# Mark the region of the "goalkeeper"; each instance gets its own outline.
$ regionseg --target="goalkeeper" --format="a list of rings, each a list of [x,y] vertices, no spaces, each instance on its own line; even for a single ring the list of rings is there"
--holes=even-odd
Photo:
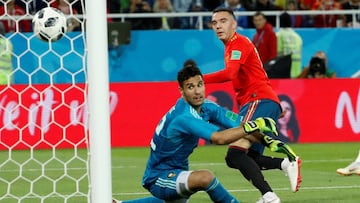
[[[157,126],[150,145],[150,154],[144,174],[142,184],[153,196],[129,201],[123,201],[123,203],[142,203],[146,202],[150,203],[158,203],[168,202],[185,203],[189,201],[190,196],[199,191],[205,191],[213,202],[222,203],[239,203],[222,185],[212,172],[205,169],[189,171],[189,157],[198,144],[199,138],[202,138],[214,144],[221,145],[228,144],[244,137],[256,140],[261,140],[264,133],[272,133],[277,134],[275,121],[270,118],[257,118],[257,120],[241,123],[239,127],[240,118],[238,115],[210,101],[205,99],[205,88],[200,70],[194,65],[188,65],[178,72],[178,80],[180,92],[182,96],[170,110],[166,113]],[[218,125],[223,126],[226,130],[221,130]],[[119,201],[113,200],[114,203]]]

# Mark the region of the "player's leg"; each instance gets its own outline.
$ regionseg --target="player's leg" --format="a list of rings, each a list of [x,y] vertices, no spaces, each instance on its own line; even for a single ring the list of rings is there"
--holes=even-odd
[[[269,136],[264,137],[262,144],[257,143],[253,143],[250,149],[259,153],[259,158],[254,160],[258,165],[262,170],[262,168],[273,169],[278,168],[283,170],[289,178],[291,186],[292,191],[294,192],[298,191],[301,182],[300,165],[301,161],[290,147],[284,143],[280,141],[273,139]],[[276,121],[278,120],[281,112],[281,108],[279,104],[270,100],[261,100],[252,102],[240,109],[239,115],[244,117],[244,121],[254,119],[258,117],[268,117],[272,118]],[[284,159],[280,162],[280,159],[270,159],[265,157],[261,158],[264,151],[264,146],[268,146],[272,151],[276,151],[281,152],[287,155],[289,159]],[[281,162],[283,166],[286,165],[286,168],[280,168],[281,164]],[[290,160],[291,164],[285,164]]]
[[[133,200],[123,201],[113,200],[113,202],[111,203],[158,203],[159,201],[160,200],[154,197],[144,197],[146,198],[142,198]],[[181,199],[179,200],[170,201],[164,202],[166,201],[161,200],[161,202],[168,203],[188,203],[188,199]]]
[[[270,186],[265,179],[259,167],[255,161],[250,157],[247,154],[247,149],[239,147],[233,146],[229,146],[225,160],[226,160],[227,165],[231,168],[238,169],[246,179],[254,185],[261,193],[263,195],[268,192],[272,192],[272,190]]]
[[[231,168],[238,169],[245,178],[251,183],[260,191],[263,196],[266,194],[272,194],[274,201],[281,201],[272,190],[270,186],[264,177],[258,165],[252,158],[248,156],[247,151],[252,145],[248,139],[241,139],[231,144],[230,143],[227,153],[226,157],[226,161],[227,165]],[[244,118],[243,121],[247,121],[252,119],[257,107],[260,101],[255,101],[244,106],[240,110],[239,115]],[[257,144],[260,146],[264,147],[262,144]]]
[[[238,169],[247,180],[251,183],[261,192],[262,196],[258,202],[261,203],[265,202],[268,203],[275,203],[280,202],[279,198],[272,190],[270,186],[265,179],[258,165],[254,161],[253,159],[246,155],[246,149],[242,148],[233,147],[229,147],[226,158],[226,162],[229,167],[233,168]]]
[[[265,156],[256,151],[249,149],[248,152],[248,156],[252,158],[260,168],[262,170],[267,170],[276,169],[283,170],[282,165],[287,165],[289,164],[289,160],[287,159],[275,157]]]
[[[301,160],[290,147],[286,144],[276,139],[276,137],[269,137],[273,135],[264,136],[262,144],[254,143],[250,148],[250,149],[259,153],[260,158],[255,160],[261,168],[269,168],[267,169],[276,168],[279,166],[279,160],[274,159],[272,160],[262,156],[264,150],[264,146],[267,146],[272,151],[280,152],[286,154],[288,158],[283,159],[281,171],[282,169],[288,177],[290,182],[291,189],[293,192],[297,192],[300,186],[301,181],[302,181],[300,172]],[[281,112],[281,106],[275,102],[268,100],[261,100],[256,108],[251,108],[256,110],[252,113],[253,117],[250,119],[254,119],[258,117],[268,117],[272,118],[276,121],[278,120]]]
[[[113,200],[112,203],[164,203],[164,201],[159,199],[155,197],[149,196],[151,197],[148,197],[136,199],[123,201]]]
[[[290,181],[291,190],[296,193],[299,189],[301,181],[300,166],[301,168],[301,160],[297,156],[295,160],[296,161],[291,161],[287,158],[279,158],[275,157],[265,156],[251,149],[249,149],[248,156],[250,156],[258,165],[261,169],[262,170],[277,169],[282,170],[289,179]]]
[[[172,171],[165,171],[162,173],[158,174],[158,178],[154,181],[150,183],[146,183],[144,186],[153,196],[123,201],[115,201],[115,203],[164,203],[167,201],[181,200],[184,199],[183,203],[186,203],[187,198],[184,198],[184,196],[179,195],[176,188],[177,186],[177,181],[179,174],[183,171],[181,170],[174,170]]]
[[[243,121],[253,120],[259,117],[270,117],[276,121],[279,119],[281,112],[281,106],[277,103],[273,101],[269,100],[256,100],[256,101],[249,103],[239,110],[239,115],[244,118]],[[268,147],[271,151],[286,154],[291,161],[295,161],[296,157],[295,152],[291,148],[291,147],[281,141],[276,139],[276,136],[270,135],[265,135],[261,141],[262,145],[258,145],[256,148],[261,155],[264,150],[264,146]]]
[[[213,174],[213,173],[207,170],[198,170],[192,171],[182,172],[179,176],[177,182],[177,189],[179,193],[185,195],[191,193],[191,194],[198,191],[205,191],[213,202],[224,203],[239,203],[239,201],[235,198],[225,189],[217,178]]]
[[[354,162],[353,162],[344,168],[340,168],[336,170],[337,173],[341,175],[350,176],[348,175],[356,174],[360,176],[360,151],[359,149],[358,155]]]
[[[174,170],[170,172],[165,173],[158,178],[155,183],[146,188],[156,197],[150,197],[133,200],[125,201],[120,202],[123,203],[143,203],[147,202],[154,203],[187,203],[190,196],[198,191],[203,191],[207,192],[213,202],[226,203],[230,202],[235,203],[239,203],[222,185],[214,175],[210,171],[206,170],[188,171]]]
[[[154,197],[144,197],[146,198],[142,198],[133,200],[125,201],[121,201],[113,200],[113,203],[158,203],[160,201],[163,203],[187,203],[189,202],[188,199],[182,199],[171,201],[166,201],[166,202],[162,200],[160,200]]]
[[[189,171],[178,170],[180,169],[174,169],[176,170],[166,171],[162,172],[158,177],[153,183],[149,185],[145,185],[144,187],[148,189],[151,194],[156,197],[163,200],[167,203],[174,203],[172,202],[181,203],[187,203],[189,198],[194,192],[188,189],[187,185],[183,181],[184,177],[184,175],[186,180],[188,172]]]

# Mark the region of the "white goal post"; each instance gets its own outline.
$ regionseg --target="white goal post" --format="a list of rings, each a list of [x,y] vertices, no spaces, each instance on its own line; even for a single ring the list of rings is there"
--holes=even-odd
[[[84,15],[71,13],[66,14],[67,20],[72,19],[80,23],[82,32],[69,32],[60,40],[56,42],[45,42],[40,40],[31,32],[22,31],[24,24],[31,25],[32,14],[29,10],[31,1],[23,0],[25,15],[15,15],[6,8],[0,18],[0,22],[11,22],[15,30],[3,33],[0,37],[12,42],[14,46],[8,45],[0,46],[0,57],[4,57],[4,53],[10,52],[12,71],[4,77],[8,80],[0,85],[0,203],[102,203],[111,202],[112,191],[111,178],[111,160],[110,131],[107,30],[106,1],[98,1],[92,0],[86,1],[86,9],[82,0],[65,1],[70,6],[81,1]],[[56,1],[44,1],[49,6]],[[6,6],[9,1],[0,0]],[[0,76],[2,73],[2,64],[0,64]]]
[[[88,52],[88,62],[89,110],[90,116],[89,120],[90,138],[90,153],[91,191],[91,202],[94,203],[111,202],[112,191],[111,176],[111,168],[110,133],[109,92],[108,58],[107,24],[106,1],[98,2],[100,1],[91,0],[86,2],[86,29],[87,27],[86,33]]]

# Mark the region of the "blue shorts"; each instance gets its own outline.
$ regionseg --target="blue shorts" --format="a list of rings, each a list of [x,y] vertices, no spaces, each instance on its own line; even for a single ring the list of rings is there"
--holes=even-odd
[[[146,186],[144,186],[152,195],[158,198],[167,201],[181,200],[176,202],[186,202],[186,201],[193,193],[189,192],[187,183],[188,181],[188,176],[190,175],[191,171],[186,171],[178,169],[174,169],[176,170],[171,170],[165,171],[159,174],[158,174],[157,178],[153,183],[149,184]]]
[[[247,122],[245,121],[253,120],[259,117],[269,117],[273,119],[277,122],[279,118],[282,111],[281,106],[277,103],[271,100],[263,99],[265,100],[256,100],[252,102],[248,103],[240,108],[239,112],[239,116],[242,117],[242,121]],[[263,154],[265,146],[259,143],[253,143],[251,147],[249,148],[261,154]],[[272,135],[269,136],[273,137]]]

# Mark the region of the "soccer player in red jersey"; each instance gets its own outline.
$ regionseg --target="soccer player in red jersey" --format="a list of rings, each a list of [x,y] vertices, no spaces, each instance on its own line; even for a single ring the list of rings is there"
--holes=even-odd
[[[232,10],[225,8],[220,8],[213,11],[212,20],[212,27],[216,35],[225,44],[225,69],[216,72],[203,75],[205,83],[219,83],[231,81],[235,92],[237,102],[240,106],[239,115],[243,117],[243,122],[263,116],[270,117],[277,121],[282,112],[279,100],[271,85],[257,51],[253,43],[247,37],[243,36],[236,32],[236,19]],[[289,146],[266,135],[261,144],[253,142],[244,138],[230,144],[228,150],[226,157],[226,162],[228,166],[239,170],[247,180],[251,182],[262,194],[259,202],[273,203],[280,202],[279,198],[272,190],[269,184],[265,180],[261,170],[272,169],[279,169],[284,171],[289,178],[292,191],[294,192],[298,191],[301,182],[300,167],[301,161]],[[287,154],[288,158],[278,158],[268,157],[263,155],[264,145],[269,147],[273,151],[281,152]]]

